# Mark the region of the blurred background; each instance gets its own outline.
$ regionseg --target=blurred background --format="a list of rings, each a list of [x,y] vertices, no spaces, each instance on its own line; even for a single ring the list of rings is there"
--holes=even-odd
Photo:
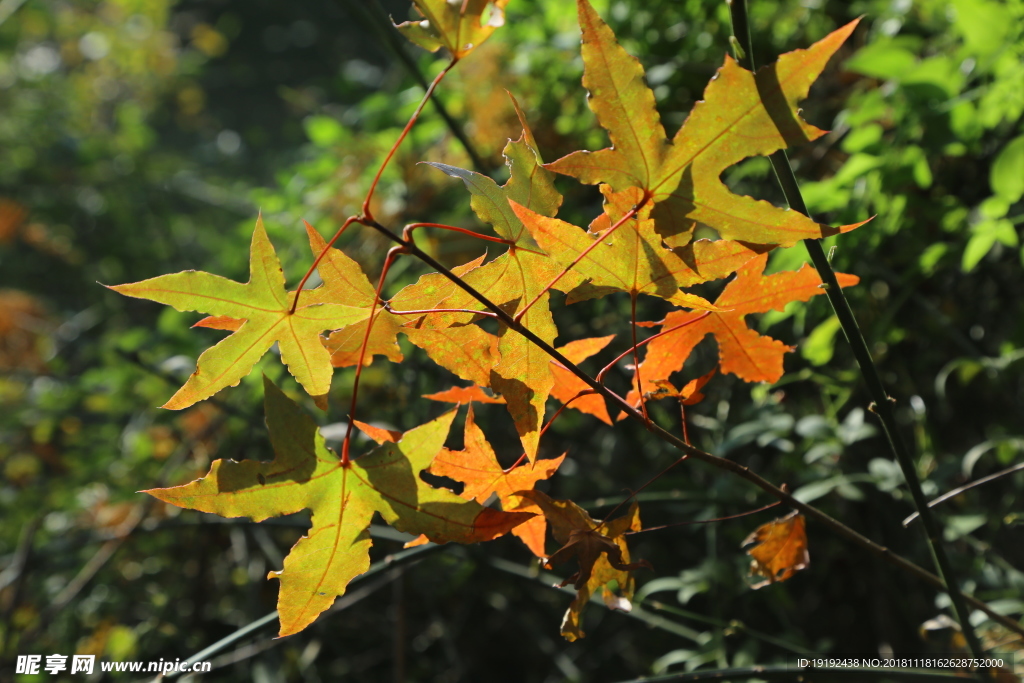
[[[216,458],[272,458],[262,417],[261,371],[290,391],[297,387],[271,353],[242,385],[181,413],[157,409],[195,368],[195,357],[224,333],[188,327],[200,317],[118,295],[101,287],[195,268],[246,281],[249,238],[260,210],[293,287],[311,262],[301,218],[328,236],[357,209],[376,168],[444,60],[403,42],[387,21],[411,16],[404,0],[284,3],[265,0],[3,0],[0,4],[0,581],[0,655],[6,680],[15,654],[95,654],[109,660],[183,660],[273,611],[278,584],[265,578],[309,525],[303,514],[255,524],[167,508],[137,491],[192,481]],[[832,265],[862,279],[848,294],[890,390],[930,498],[1021,462],[1024,449],[1024,250],[1024,3],[1020,0],[751,0],[750,11],[758,62],[804,46],[863,13],[866,19],[810,93],[803,115],[831,134],[791,154],[811,210],[824,223],[873,222],[838,241]],[[961,646],[944,597],[811,524],[811,567],[787,582],[752,592],[740,541],[777,510],[753,517],[637,535],[630,546],[657,571],[639,571],[638,609],[628,616],[593,604],[584,615],[587,638],[569,645],[558,632],[569,599],[512,536],[478,547],[439,547],[354,584],[342,605],[299,635],[276,641],[274,619],[210,654],[213,681],[619,681],[653,673],[780,662],[804,653],[948,652]],[[900,525],[912,507],[827,300],[819,298],[747,320],[795,348],[777,385],[748,385],[729,375],[712,379],[703,402],[687,411],[694,445],[744,464],[896,552],[932,568],[920,524]],[[440,161],[506,177],[500,150],[520,131],[505,88],[521,102],[546,160],[608,144],[585,102],[574,2],[570,0],[511,0],[505,26],[455,69],[438,92],[450,123],[431,105],[383,177],[375,212],[385,225],[427,219],[481,230],[462,184],[417,161]],[[597,0],[596,7],[645,67],[668,131],[673,135],[724,58],[730,31],[726,4],[710,0]],[[1024,613],[1024,471],[1018,470],[942,504],[937,510],[965,587],[1016,620]],[[542,457],[569,456],[545,490],[600,515],[677,457],[630,420],[610,429],[568,410],[542,442]],[[693,462],[676,467],[639,496],[645,526],[735,514],[771,502],[743,482]],[[404,364],[378,359],[364,372],[359,415],[376,423],[407,430],[446,409],[419,396],[456,383],[403,338]],[[594,371],[626,347],[628,300],[612,297],[557,309],[560,341],[617,333],[617,341],[584,367]],[[766,159],[750,159],[724,175],[735,191],[782,203]],[[483,405],[476,414],[506,466],[519,457],[519,443],[504,406]],[[339,243],[375,281],[388,244],[357,225]],[[600,210],[598,191],[561,179],[563,218],[583,226]],[[431,233],[420,241],[450,267],[483,253],[479,241]],[[330,413],[310,412],[337,435],[354,373],[337,371]],[[1024,643],[980,616],[977,625],[985,645],[1024,657]],[[707,372],[717,355],[710,337],[695,352],[681,380]],[[389,278],[388,295],[425,272],[418,263],[401,259]],[[401,536],[375,527],[374,562],[401,549]],[[807,258],[801,246],[772,255],[771,270],[794,269]],[[667,402],[651,407],[657,421],[678,430],[679,412]],[[645,301],[642,319],[658,320],[666,307]],[[609,382],[624,391],[629,375],[618,371]]]

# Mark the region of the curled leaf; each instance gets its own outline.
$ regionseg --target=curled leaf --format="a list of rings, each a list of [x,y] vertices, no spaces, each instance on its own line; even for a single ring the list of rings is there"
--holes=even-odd
[[[617,609],[627,609],[635,589],[635,580],[630,572],[640,568],[653,569],[647,560],[631,561],[624,533],[641,529],[638,504],[634,501],[625,515],[604,523],[593,520],[587,512],[571,501],[552,499],[542,492],[534,490],[519,493],[522,497],[532,502],[542,510],[556,540],[563,546],[546,561],[547,568],[575,558],[580,569],[563,581],[562,586],[572,583],[577,590],[577,595],[564,616],[561,633],[569,642],[585,636],[581,626],[582,609],[599,588],[606,604]],[[618,594],[613,591],[612,586],[617,586]]]

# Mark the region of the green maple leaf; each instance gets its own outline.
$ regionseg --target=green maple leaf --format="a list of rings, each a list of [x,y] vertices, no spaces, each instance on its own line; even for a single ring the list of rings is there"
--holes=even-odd
[[[855,20],[808,48],[783,54],[776,63],[752,73],[742,68],[729,56],[677,134],[669,141],[657,112],[654,95],[644,80],[643,67],[617,43],[614,35],[587,0],[577,0],[583,38],[584,86],[591,92],[588,102],[614,146],[596,152],[578,151],[545,166],[589,184],[606,183],[621,192],[630,187],[639,188],[657,204],[653,214],[657,231],[675,247],[687,243],[697,222],[713,227],[724,238],[762,244],[791,245],[802,239],[838,233],[844,229],[820,225],[799,213],[732,193],[719,178],[725,169],[747,157],[769,153],[822,136],[825,132],[803,121],[796,107],[834,53],[856,27]]]
[[[282,581],[278,601],[281,636],[293,634],[308,626],[342,594],[350,581],[369,568],[370,522],[375,511],[399,531],[425,535],[433,542],[479,543],[500,536],[534,515],[521,512],[502,512],[464,499],[447,490],[432,488],[418,477],[441,451],[456,410],[405,433],[396,443],[384,443],[362,457],[343,464],[335,453],[327,448],[313,420],[270,381],[264,377],[267,423],[276,456],[273,462],[216,460],[206,476],[187,485],[146,491],[158,499],[177,506],[230,517],[245,517],[258,521],[307,509],[312,511],[312,529],[291,549],[282,569],[269,575]]]
[[[225,387],[236,385],[276,341],[279,345],[282,359],[291,373],[311,396],[322,397],[329,392],[333,370],[329,353],[321,343],[320,332],[345,327],[367,317],[368,309],[336,303],[304,302],[292,313],[293,296],[286,291],[281,265],[262,223],[258,217],[252,240],[250,254],[250,281],[244,284],[202,271],[188,271],[110,287],[124,295],[151,300],[170,305],[180,311],[196,311],[218,316],[199,323],[203,326],[234,330],[232,334],[200,355],[195,372],[163,407],[178,410],[210,397]]]

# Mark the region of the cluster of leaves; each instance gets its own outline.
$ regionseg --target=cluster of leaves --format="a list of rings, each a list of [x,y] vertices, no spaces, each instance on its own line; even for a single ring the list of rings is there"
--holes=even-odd
[[[819,277],[810,270],[762,276],[769,251],[858,227],[829,228],[800,214],[730,192],[719,177],[728,165],[824,134],[801,120],[795,106],[857,23],[851,23],[809,48],[784,55],[770,68],[752,75],[729,57],[673,141],[666,136],[639,62],[628,54],[587,0],[578,1],[583,40],[584,79],[593,111],[613,144],[606,150],[574,152],[545,166],[521,110],[522,137],[505,148],[511,178],[501,187],[485,175],[442,164],[433,165],[466,183],[476,215],[492,227],[508,251],[488,262],[481,257],[447,272],[427,275],[383,304],[358,265],[308,228],[322,286],[287,293],[281,265],[259,220],[250,249],[250,280],[245,285],[194,270],[111,288],[121,293],[212,315],[196,324],[233,333],[200,357],[196,371],[164,407],[183,409],[239,382],[275,342],[289,371],[320,407],[327,408],[332,366],[361,365],[378,354],[394,360],[395,335],[403,331],[439,365],[503,398],[522,442],[526,462],[505,472],[491,465],[482,490],[475,473],[462,500],[419,480],[421,470],[450,474],[463,463],[450,451],[435,468],[453,413],[428,423],[360,458],[350,458],[350,426],[339,457],[326,450],[314,427],[268,383],[267,417],[277,458],[270,464],[216,462],[208,475],[191,485],[149,492],[178,506],[259,520],[304,509],[313,511],[313,528],[286,559],[279,601],[282,636],[300,631],[343,594],[349,581],[368,567],[368,527],[374,510],[399,530],[422,534],[431,542],[477,542],[498,536],[541,514],[520,536],[543,559],[545,520],[563,546],[547,562],[576,557],[581,567],[571,580],[580,592],[562,627],[567,638],[580,637],[579,613],[590,594],[614,581],[627,599],[632,593],[631,563],[621,534],[640,525],[636,504],[624,521],[597,524],[572,501],[554,501],[527,486],[558,468],[537,459],[545,408],[557,381],[550,354],[536,342],[552,345],[559,334],[550,305],[550,290],[565,291],[567,304],[624,292],[632,301],[632,356],[638,360],[636,300],[643,293],[689,309],[668,313],[643,365],[634,362],[634,402],[647,420],[645,395],[681,368],[697,342],[709,333],[720,337],[720,370],[748,381],[778,381],[787,346],[748,329],[743,317],[821,293]],[[401,27],[421,46],[449,48],[454,65],[490,33],[502,8],[486,3],[455,4],[418,2],[424,20]],[[603,212],[584,230],[554,217],[563,199],[552,182],[556,172],[599,186],[605,198]],[[713,303],[683,289],[736,273],[738,277]],[[560,398],[568,405],[595,390],[564,377]],[[425,222],[406,227],[404,247],[390,254],[381,277],[382,285],[393,257],[412,246],[412,227],[449,227]],[[484,453],[491,449],[470,418],[466,441]],[[771,580],[785,579],[806,561],[766,570]],[[504,513],[478,506],[501,487]],[[366,196],[363,214],[348,221],[377,227]],[[608,343],[608,338],[573,341],[580,348]],[[695,237],[697,225],[717,232],[716,239]],[[476,323],[497,318],[496,333]],[[491,11],[491,24],[480,23],[483,10]]]
[[[442,60],[414,50],[411,62],[396,60],[384,27],[409,9],[403,0],[322,4],[106,2],[96,6],[39,0],[21,5],[0,27],[4,176],[0,261],[0,409],[0,505],[7,523],[0,532],[0,623],[6,652],[89,652],[117,659],[186,657],[271,610],[278,583],[259,581],[309,525],[302,514],[257,524],[186,513],[134,494],[140,488],[189,480],[208,471],[210,458],[273,458],[261,421],[262,371],[302,402],[273,352],[237,388],[181,412],[153,411],[182,383],[215,330],[187,330],[189,315],[116,296],[96,286],[194,267],[245,281],[247,241],[258,206],[287,273],[300,274],[310,259],[299,218],[330,226],[357,212],[370,180],[422,94],[414,71],[435,73]],[[891,393],[929,496],[1013,464],[1020,454],[1020,318],[1006,313],[1023,294],[1017,250],[998,239],[965,278],[962,254],[990,212],[994,162],[1020,133],[1020,0],[750,2],[757,59],[814,41],[859,14],[867,17],[840,56],[806,102],[806,118],[834,132],[791,153],[812,210],[837,225],[873,216],[881,227],[842,236],[832,264],[860,275],[867,286],[847,290]],[[505,561],[525,559],[516,539],[431,553],[421,566],[402,565],[352,586],[333,614],[288,640],[253,631],[214,663],[226,676],[380,678],[402,667],[401,641],[409,679],[475,680],[501,670],[526,680],[631,678],[651,667],[743,666],[801,652],[867,652],[884,642],[905,653],[927,650],[945,604],[926,587],[862,561],[809,522],[815,568],[790,584],[749,594],[741,577],[748,564],[734,551],[749,530],[740,520],[628,537],[634,556],[651,560],[660,579],[641,571],[631,619],[592,608],[585,616],[588,638],[569,646],[545,640],[569,598],[551,590],[552,576]],[[716,334],[696,345],[682,374],[655,385],[658,396],[706,394],[686,415],[694,444],[790,485],[797,496],[927,566],[919,536],[898,523],[909,513],[901,472],[886,456],[826,302],[817,298],[746,318],[745,325],[802,350],[778,383],[746,385],[727,373],[695,386],[717,362]],[[500,168],[503,143],[523,128],[503,89],[526,103],[538,145],[550,159],[607,144],[583,97],[576,11],[572,0],[517,0],[506,6],[506,23],[449,74],[435,98],[459,122],[478,155],[467,152],[431,103],[385,172],[372,205],[380,223],[423,216],[477,230],[463,188],[419,159],[490,173]],[[642,61],[665,127],[674,131],[700,96],[728,47],[728,8],[716,0],[619,1],[598,6],[624,46]],[[677,456],[634,422],[601,429],[618,411],[594,394],[576,399],[540,441],[538,464],[562,464],[549,480],[509,484],[576,500],[597,517],[608,517],[624,484],[637,485]],[[1020,471],[938,506],[960,575],[1008,615],[1021,611]],[[484,391],[435,392],[453,377],[400,333],[388,354],[362,372],[359,414],[396,432],[432,420],[438,404],[415,399],[427,392],[504,401]],[[639,498],[647,525],[721,517],[760,504],[743,482],[692,466],[672,469]],[[562,355],[597,371],[623,350],[630,297],[610,296],[556,309]],[[523,453],[505,406],[478,403],[473,421],[485,427],[501,470]],[[766,161],[756,156],[726,170],[721,178],[736,193],[780,201]],[[478,242],[463,234],[423,230],[416,243],[444,263],[464,263],[479,255]],[[353,228],[335,242],[372,274],[384,260],[386,238]],[[600,213],[588,189],[565,184],[559,217],[579,226]],[[549,413],[583,389],[580,379],[556,364]],[[771,251],[765,273],[795,270],[803,259],[800,248]],[[335,371],[331,404],[347,405],[356,360]],[[887,71],[858,66],[877,42],[899,48]],[[372,525],[374,568],[404,541]],[[669,309],[658,297],[639,297],[637,320],[662,320]],[[416,279],[414,258],[401,258],[387,276],[395,289]],[[667,425],[680,414],[676,400],[647,403],[651,419]],[[1018,647],[985,624],[978,630],[1002,651]],[[540,645],[530,652],[503,645],[525,631]],[[630,390],[626,372],[605,375],[624,398]],[[338,444],[345,425],[325,425],[327,443]],[[143,51],[163,54],[166,69],[137,58]],[[1019,199],[1002,216],[1019,231]],[[694,291],[717,304],[715,284]]]

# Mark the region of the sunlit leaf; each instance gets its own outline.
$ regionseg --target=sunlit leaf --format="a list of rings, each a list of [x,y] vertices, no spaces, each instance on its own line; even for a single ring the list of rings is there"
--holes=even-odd
[[[432,542],[476,543],[500,536],[533,516],[524,512],[501,512],[464,499],[447,490],[432,488],[418,476],[442,450],[455,410],[404,434],[397,442],[386,441],[366,455],[344,464],[326,445],[313,420],[271,382],[264,379],[267,424],[276,456],[272,462],[216,460],[206,476],[187,485],[146,491],[161,500],[176,506],[231,517],[247,517],[256,522],[306,509],[312,511],[312,526],[308,534],[298,541],[285,560],[283,569],[269,575],[282,581],[278,602],[281,637],[301,631],[343,594],[348,583],[369,567],[369,547],[373,544],[367,530],[375,512],[400,531],[426,535]]]
[[[809,567],[809,557],[804,517],[795,511],[785,517],[779,518],[760,526],[745,539],[742,545],[757,544],[747,550],[752,559],[750,572],[751,576],[760,576],[765,578],[751,587],[755,589],[774,583],[789,579],[795,572]]]

